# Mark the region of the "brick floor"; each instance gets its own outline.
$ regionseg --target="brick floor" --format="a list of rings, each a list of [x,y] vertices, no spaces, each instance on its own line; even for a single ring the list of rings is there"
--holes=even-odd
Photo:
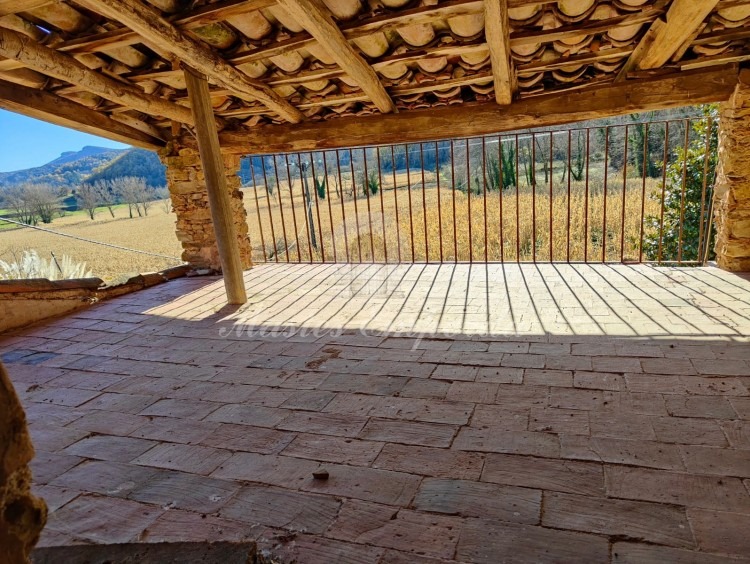
[[[750,281],[715,269],[677,269],[614,265],[512,265],[344,266],[262,265],[245,274],[250,302],[241,308],[223,307],[223,283],[215,278],[183,279],[104,303],[42,325],[0,337],[0,352],[27,410],[38,455],[32,463],[35,490],[47,499],[52,514],[40,544],[233,540],[254,539],[282,561],[426,564],[469,562],[739,562],[750,553]],[[327,480],[312,477],[325,469]]]

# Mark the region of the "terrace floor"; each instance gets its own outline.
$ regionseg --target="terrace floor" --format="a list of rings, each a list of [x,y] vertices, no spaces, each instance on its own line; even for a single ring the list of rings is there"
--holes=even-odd
[[[616,265],[261,265],[246,273],[250,302],[241,308],[223,306],[223,282],[214,278],[183,279],[99,304],[81,312],[0,339],[0,352],[27,409],[37,453],[33,466],[36,491],[46,499],[52,513],[40,545],[255,539],[282,562],[318,563],[557,562],[738,562],[750,556],[750,281],[715,269],[677,269]],[[323,467],[329,479],[312,477]]]

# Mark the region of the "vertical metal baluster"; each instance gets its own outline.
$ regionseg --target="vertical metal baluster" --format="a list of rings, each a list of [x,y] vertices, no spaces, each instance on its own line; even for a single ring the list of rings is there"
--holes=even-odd
[[[324,180],[326,192],[326,196],[329,213],[329,218],[332,248],[334,255],[334,263],[338,262],[336,243],[336,238],[334,228],[332,213],[332,205],[331,201],[332,199],[329,187],[329,174],[327,166],[327,156],[325,150],[322,154],[323,156],[323,165],[325,178]]]
[[[458,263],[457,231],[456,214],[456,187],[455,170],[454,147],[454,140],[450,140],[450,147],[451,170],[452,192],[453,232],[454,254],[454,262]]]
[[[516,262],[520,264],[520,204],[519,187],[520,183],[519,170],[519,138],[518,134],[515,134],[515,162],[516,188],[515,192],[516,200]]]
[[[503,212],[504,183],[503,168],[502,136],[498,136],[498,150],[499,182],[499,230],[500,252],[500,262],[504,264],[504,235]]]
[[[289,245],[287,239],[285,224],[285,219],[283,211],[283,203],[281,195],[281,190],[279,180],[277,161],[275,155],[273,159],[275,178],[276,178],[277,190],[276,190],[279,200],[279,208],[281,216],[281,220],[285,247],[285,252],[288,263],[289,261]],[[293,208],[293,201],[292,206]]]
[[[436,141],[435,146],[436,172],[437,205],[438,203],[438,222],[439,238],[440,250],[439,255],[440,259],[440,263],[443,263],[443,245],[442,222],[441,197],[440,172],[439,153],[438,144]]]
[[[384,187],[381,164],[380,153],[380,147],[376,147],[376,156],[378,171],[379,193],[380,197],[381,219],[381,223],[383,235],[383,240],[384,262],[388,264],[387,242],[384,209],[384,198],[383,193]]]
[[[317,186],[317,176],[315,171],[314,154],[309,152],[311,173],[313,180],[313,187],[312,196],[315,202],[316,214],[318,225],[318,236],[322,263],[326,263],[325,252],[325,248],[324,235],[321,221],[319,205],[319,196]]]
[[[605,144],[604,167],[603,194],[603,212],[601,244],[602,244],[601,262],[606,263],[607,223],[607,203],[608,181],[608,166],[609,134],[610,130],[609,126],[605,126]]]
[[[680,218],[678,230],[678,265],[682,264],[683,245],[684,225],[684,218],[686,194],[687,168],[687,153],[689,142],[690,122],[689,118],[684,121],[684,127],[685,131],[683,151],[683,164],[680,209]]]
[[[664,210],[665,200],[666,178],[666,171],[668,162],[669,132],[669,123],[667,120],[665,123],[664,150],[663,165],[661,202],[660,219],[659,238],[657,256],[657,264],[662,262],[663,241],[664,225]]]
[[[467,137],[466,142],[466,163],[467,185],[467,196],[468,216],[469,262],[473,264],[473,248],[471,206],[471,185],[470,178],[471,174],[470,167],[470,151],[469,140]]]
[[[424,164],[424,157],[423,144],[420,142],[420,158],[422,187],[423,205],[424,238],[425,242],[425,262],[429,264],[429,255],[428,232],[427,210],[426,195],[426,186]]]
[[[571,231],[571,171],[572,167],[571,156],[572,132],[570,128],[568,131],[567,160],[567,221],[566,232],[567,242],[566,261],[570,264],[570,247],[571,239],[570,235]],[[577,140],[581,138],[577,136]]]
[[[531,176],[532,192],[532,262],[536,263],[536,248],[537,238],[536,215],[536,151],[535,134],[532,132],[531,141],[531,162],[532,172]]]
[[[309,256],[309,260],[312,264],[312,245],[311,228],[308,214],[307,213],[307,203],[305,200],[305,193],[302,164],[301,158],[301,154],[297,153],[297,161],[301,184],[301,191],[303,214],[305,219]],[[298,240],[297,243],[298,253],[301,259],[301,249]],[[296,218],[295,219],[295,237],[297,237],[297,233]],[[292,208],[294,211],[294,201],[292,197]],[[290,195],[291,193],[291,182],[290,184]]]
[[[623,166],[623,190],[622,199],[621,222],[621,242],[620,255],[621,262],[624,262],[625,228],[625,217],[627,184],[628,156],[629,127],[625,125],[624,155]]]
[[[392,144],[390,147],[391,152],[392,172],[394,188],[395,213],[398,257],[398,263],[402,263],[402,256],[400,236],[399,208],[398,203],[398,191],[396,173],[396,164],[394,147]]]
[[[549,261],[553,263],[553,161],[553,132],[550,130],[550,143],[549,150],[550,154],[549,185],[549,257]]]
[[[339,194],[342,213],[342,220],[344,236],[346,263],[350,262],[350,257],[348,239],[348,232],[346,224],[345,206],[344,197],[345,196],[340,163],[341,157],[340,152],[337,148],[335,151],[336,157],[336,162],[339,190]]]
[[[273,255],[276,263],[278,263],[278,254],[276,246],[276,241],[274,225],[273,218],[271,210],[271,203],[270,196],[268,190],[268,184],[266,168],[265,163],[265,159],[261,158],[261,166],[263,174],[267,202],[267,206],[272,237],[273,239]]]
[[[405,153],[407,173],[407,181],[408,203],[409,214],[410,232],[410,236],[411,262],[415,262],[414,233],[411,189],[410,170],[410,166],[408,144],[405,144]]]
[[[298,229],[294,207],[294,201],[292,189],[292,184],[290,174],[290,168],[288,154],[284,154],[285,159],[286,173],[290,195],[290,200],[293,216],[294,234],[298,258],[298,262],[301,262],[301,255],[298,234]],[[276,186],[279,191],[279,196],[281,199],[280,190],[280,186]],[[300,180],[302,173],[300,168],[300,170]]]
[[[713,125],[711,116],[709,115],[706,122],[707,130],[706,128],[705,145],[703,176],[701,202],[699,229],[699,235],[698,256],[695,258],[700,261],[703,256],[704,231],[705,223],[705,209],[707,190],[708,166],[711,149],[711,136]]]
[[[585,186],[584,209],[584,262],[588,263],[589,259],[588,254],[588,245],[589,237],[588,222],[589,200],[589,186],[590,152],[590,128],[586,127],[586,163]]]
[[[264,262],[268,262],[265,243],[260,211],[259,206],[259,202],[257,192],[257,187],[255,173],[254,174],[253,158],[251,157],[249,158],[251,174],[255,196],[256,211],[260,233],[261,240],[264,260]]]
[[[350,165],[352,184],[352,189],[354,201],[355,221],[357,242],[358,254],[358,262],[362,264],[361,235],[357,201],[358,199],[357,188],[355,180],[355,174],[353,158],[354,156],[353,150],[349,149],[350,161]]]
[[[643,262],[644,225],[645,219],[646,180],[648,164],[649,138],[649,123],[644,123],[644,148],[642,166],[642,179],[641,204],[639,246],[639,263]]]
[[[487,184],[486,161],[486,141],[485,137],[481,137],[482,153],[482,166],[483,200],[483,207],[484,229],[484,262],[488,263],[488,236],[487,213],[487,189],[486,184]]]
[[[375,263],[375,256],[374,241],[371,211],[370,194],[369,177],[367,163],[367,157],[366,148],[363,148],[363,160],[364,182],[364,189],[366,197],[367,205],[368,222],[369,228],[371,248],[371,263]]]

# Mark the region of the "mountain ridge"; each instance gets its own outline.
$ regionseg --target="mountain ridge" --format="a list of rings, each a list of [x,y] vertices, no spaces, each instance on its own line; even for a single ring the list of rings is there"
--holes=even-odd
[[[116,149],[88,145],[77,151],[64,151],[60,156],[41,166],[0,173],[0,190],[14,185],[26,183],[39,184],[49,184],[57,188],[75,189],[83,183],[98,180],[107,180],[123,176],[137,176],[145,178],[150,187],[164,186],[166,182],[163,166],[154,152],[136,148]]]

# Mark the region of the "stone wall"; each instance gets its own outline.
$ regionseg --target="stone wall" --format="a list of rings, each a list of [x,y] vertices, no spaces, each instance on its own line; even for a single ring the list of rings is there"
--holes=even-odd
[[[191,265],[200,268],[221,269],[220,261],[209,207],[208,198],[201,162],[197,149],[185,148],[176,149],[172,148],[169,153],[161,155],[162,162],[167,166],[167,182],[177,220],[176,231],[183,248],[182,259]],[[240,157],[236,155],[225,155],[225,161],[227,184],[231,199],[242,264],[245,269],[251,268],[251,247],[249,239],[246,212],[243,202],[239,176]]]
[[[717,263],[721,268],[732,271],[750,271],[750,68],[740,72],[739,82],[732,97],[720,107],[719,154],[716,183],[714,194],[714,215],[717,233],[716,246]]]
[[[47,508],[43,500],[30,494],[31,474],[28,465],[34,454],[28,431],[24,412],[4,367],[0,363],[0,562],[11,564],[27,562],[31,550],[35,545],[46,522]]]

